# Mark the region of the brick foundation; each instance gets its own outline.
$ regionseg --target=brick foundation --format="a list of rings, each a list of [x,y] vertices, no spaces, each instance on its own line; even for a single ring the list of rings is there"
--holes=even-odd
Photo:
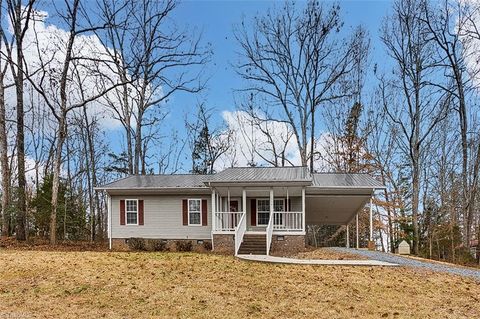
[[[211,240],[201,240],[204,242],[199,244],[197,240],[163,240],[165,243],[165,251],[177,251],[177,242],[192,242],[192,251],[199,252],[204,252],[211,250],[204,247],[209,245],[203,243],[211,243]],[[126,238],[113,238],[112,241],[112,250],[119,251],[131,251],[127,243],[128,239]],[[145,243],[145,250],[149,251],[153,251],[153,241],[158,241],[163,239],[144,239]]]
[[[234,234],[214,234],[213,236],[213,240],[214,252],[228,254],[234,254],[235,246]]]
[[[273,235],[272,240],[271,254],[277,256],[288,256],[300,252],[305,251],[305,236],[301,235],[286,235],[282,236],[277,235]],[[278,240],[282,238],[283,236],[283,240]]]

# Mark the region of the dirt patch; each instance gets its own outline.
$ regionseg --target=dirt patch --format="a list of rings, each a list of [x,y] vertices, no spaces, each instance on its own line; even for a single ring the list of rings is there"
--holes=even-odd
[[[287,257],[301,259],[309,259],[332,260],[364,260],[368,259],[368,258],[354,254],[351,254],[343,252],[336,251],[329,248],[321,248],[307,247],[306,251],[288,255],[281,255],[281,257]],[[275,256],[280,256],[279,254]]]
[[[16,241],[15,238],[10,237],[6,238],[0,238],[0,248],[15,250],[25,250],[48,251],[108,251],[108,243],[106,242],[75,241],[61,241],[56,244],[58,245],[50,245],[48,240],[35,238],[22,242]]]
[[[480,312],[480,282],[452,275],[416,270],[405,267],[355,267],[291,265],[279,265],[245,262],[230,256],[193,253],[135,253],[19,251],[8,249],[0,252],[0,314],[20,314],[25,318],[274,318],[476,318]]]

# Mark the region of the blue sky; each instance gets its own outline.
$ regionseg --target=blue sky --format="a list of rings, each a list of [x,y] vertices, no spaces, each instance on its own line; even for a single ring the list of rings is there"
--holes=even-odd
[[[225,0],[223,1],[185,1],[180,4],[176,12],[175,18],[180,25],[184,23],[203,32],[203,40],[212,43],[214,55],[211,64],[207,67],[210,77],[207,90],[200,96],[182,95],[175,98],[171,106],[187,111],[199,101],[205,101],[209,107],[212,107],[219,111],[226,110],[231,110],[235,109],[233,93],[234,89],[243,87],[242,81],[236,74],[231,64],[237,60],[238,46],[233,35],[234,24],[239,24],[244,16],[247,21],[257,13],[262,14],[275,5],[281,5],[282,1],[237,1]],[[344,32],[348,32],[361,23],[370,33],[372,40],[371,44],[372,48],[371,67],[380,61],[384,60],[384,51],[379,39],[379,29],[384,18],[391,7],[392,2],[387,0],[367,1],[353,0],[349,1],[340,1],[344,24]],[[330,1],[323,1],[327,4],[334,4]],[[301,6],[305,3],[301,1],[297,4]]]

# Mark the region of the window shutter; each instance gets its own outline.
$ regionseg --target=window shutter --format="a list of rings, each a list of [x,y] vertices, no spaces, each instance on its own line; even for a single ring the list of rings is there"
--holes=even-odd
[[[289,213],[291,210],[291,200],[290,197],[287,201],[287,205]]]
[[[256,203],[256,199],[251,199],[251,226],[256,226],[256,216],[257,210]]]
[[[184,199],[182,203],[183,220],[183,224],[184,226],[188,226],[188,200],[186,199]]]
[[[202,226],[207,226],[208,222],[208,210],[207,201],[206,199],[202,199]]]
[[[138,200],[138,224],[140,225],[144,225],[144,200]]]
[[[120,225],[125,225],[125,200],[120,200]]]

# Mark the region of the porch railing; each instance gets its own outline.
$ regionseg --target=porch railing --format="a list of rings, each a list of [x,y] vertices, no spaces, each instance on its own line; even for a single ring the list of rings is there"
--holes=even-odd
[[[303,212],[274,212],[273,217],[273,231],[280,231],[295,232],[304,230],[303,223]]]
[[[274,215],[272,214],[270,214],[269,222],[266,228],[266,254],[269,255],[272,239],[273,232],[274,226]]]
[[[236,226],[238,225],[243,212],[215,212],[215,227],[214,231],[234,231]]]
[[[242,212],[237,226],[234,228],[235,233],[234,237],[235,241],[235,256],[237,255],[244,237],[246,230],[246,213]]]

